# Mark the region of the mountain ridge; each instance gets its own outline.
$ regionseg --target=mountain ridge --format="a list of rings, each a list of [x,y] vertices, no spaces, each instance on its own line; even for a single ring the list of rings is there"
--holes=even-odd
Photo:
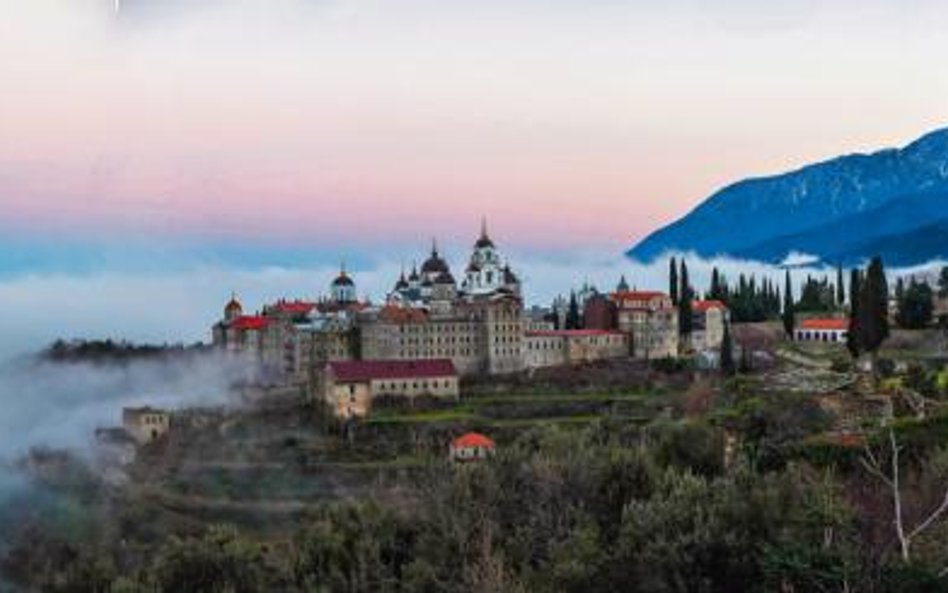
[[[781,237],[791,237],[843,219],[879,208],[889,201],[926,194],[948,194],[948,128],[939,128],[900,148],[888,148],[869,153],[854,153],[803,166],[785,173],[748,178],[725,186],[678,220],[652,233],[627,252],[627,256],[646,263],[669,251],[689,251],[707,257],[732,255],[772,262],[774,256],[762,257],[754,247],[774,242]],[[948,217],[948,198],[942,211]],[[805,245],[787,251],[806,251]]]

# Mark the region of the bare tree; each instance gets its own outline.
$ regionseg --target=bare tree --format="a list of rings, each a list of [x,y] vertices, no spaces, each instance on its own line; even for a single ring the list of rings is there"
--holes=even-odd
[[[888,439],[890,451],[890,461],[888,471],[884,469],[883,464],[867,443],[865,447],[865,454],[860,460],[864,468],[872,475],[881,481],[891,491],[893,504],[894,520],[894,526],[897,538],[899,542],[902,560],[906,563],[911,562],[911,545],[916,538],[939,521],[948,510],[948,488],[939,506],[929,513],[926,518],[910,529],[905,525],[904,510],[900,479],[900,457],[901,447],[898,443],[893,427],[889,423],[888,430]]]

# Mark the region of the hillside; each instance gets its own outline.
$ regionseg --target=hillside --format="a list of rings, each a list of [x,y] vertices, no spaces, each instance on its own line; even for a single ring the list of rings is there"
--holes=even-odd
[[[740,181],[717,192],[681,219],[655,232],[627,252],[632,259],[648,262],[668,251],[692,251],[702,256],[731,255],[766,261],[778,261],[793,251],[811,253],[827,260],[841,253],[867,256],[872,254],[853,251],[858,238],[880,237],[921,227],[948,215],[948,128],[931,133],[901,149],[889,149],[869,154],[854,154],[811,165],[789,173]],[[826,233],[834,228],[847,230],[841,233]],[[926,258],[927,254],[919,252],[918,257]]]

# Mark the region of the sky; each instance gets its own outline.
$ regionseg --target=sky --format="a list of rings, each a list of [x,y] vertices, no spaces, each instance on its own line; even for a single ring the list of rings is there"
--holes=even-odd
[[[225,250],[376,249],[427,242],[430,235],[467,242],[485,215],[497,233],[533,250],[623,249],[659,226],[682,215],[717,188],[745,176],[776,172],[832,155],[902,144],[947,122],[948,72],[938,62],[948,51],[948,7],[934,0],[790,0],[785,2],[670,0],[546,0],[123,0],[116,16],[112,0],[0,0],[4,16],[0,26],[0,207],[5,212],[0,228],[8,238],[30,246],[50,237],[54,245],[172,244]]]
[[[0,310],[6,312],[0,357],[61,337],[126,337],[143,341],[201,340],[232,290],[252,309],[275,296],[314,297],[323,292],[342,260],[359,278],[360,290],[378,299],[402,266],[419,260],[435,237],[457,269],[463,262],[484,216],[496,241],[525,278],[528,298],[541,303],[588,279],[608,287],[623,272],[640,286],[663,287],[660,267],[632,266],[621,253],[652,230],[683,215],[716,189],[744,177],[779,172],[839,154],[900,145],[948,123],[947,6],[935,0],[788,0],[784,2],[681,0],[121,0],[118,13],[113,0],[0,0]]]

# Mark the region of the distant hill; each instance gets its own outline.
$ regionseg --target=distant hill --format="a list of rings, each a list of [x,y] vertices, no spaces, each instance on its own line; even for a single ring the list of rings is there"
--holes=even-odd
[[[929,134],[901,149],[889,149],[866,155],[860,154],[840,157],[781,175],[740,181],[717,192],[683,218],[655,232],[630,250],[627,254],[633,259],[648,262],[668,251],[692,251],[703,256],[727,255],[770,262],[781,262],[792,252],[812,254],[824,261],[851,263],[876,254],[874,249],[889,245],[898,236],[907,241],[921,241],[915,234],[934,229],[934,223],[948,219],[948,128]],[[948,236],[927,237],[915,247],[904,245],[898,250],[905,265],[921,263],[948,251]]]

